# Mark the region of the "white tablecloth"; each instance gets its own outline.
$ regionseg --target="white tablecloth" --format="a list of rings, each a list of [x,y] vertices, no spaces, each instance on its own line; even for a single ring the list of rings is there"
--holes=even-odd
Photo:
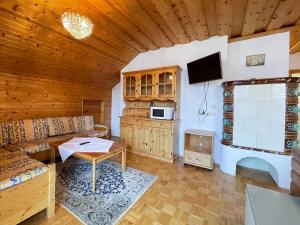
[[[59,152],[61,156],[63,162],[70,156],[74,153],[77,152],[93,152],[104,153],[108,153],[110,149],[114,142],[113,141],[99,138],[92,137],[90,138],[74,138],[68,141],[59,146],[58,145]],[[85,142],[89,142],[89,143],[82,145],[79,144]]]

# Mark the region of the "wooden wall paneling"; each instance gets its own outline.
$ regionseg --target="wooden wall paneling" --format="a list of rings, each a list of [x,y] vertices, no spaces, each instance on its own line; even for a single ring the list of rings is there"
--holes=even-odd
[[[176,36],[179,41],[180,44],[187,43],[191,41],[190,37],[186,34],[186,32],[178,17],[170,4],[168,0],[152,0],[156,8],[156,9],[161,15],[172,31]]]
[[[200,40],[206,39],[209,37],[208,30],[204,13],[203,11],[202,2],[197,0],[185,0],[184,3],[186,7],[187,11],[187,13],[189,16],[191,22],[194,29],[195,34],[197,39]]]
[[[82,115],[93,115],[95,124],[101,124],[103,123],[105,118],[104,115],[104,101],[100,99],[82,99]]]
[[[103,124],[110,125],[111,99],[111,86],[107,86],[105,89],[93,84],[85,85],[68,81],[54,80],[39,78],[33,78],[20,75],[16,75],[0,73],[0,120],[2,121],[44,117],[57,116],[82,115],[82,99],[86,99],[88,98],[92,99],[96,98],[101,99],[105,102],[105,110],[104,108],[105,120]]]
[[[261,13],[259,19],[256,24],[256,32],[260,32],[264,31],[267,26],[272,18],[273,15],[278,7],[280,2],[282,2],[279,0],[267,0],[265,3]]]
[[[280,2],[269,23],[266,29],[267,30],[271,30],[280,28],[284,25],[289,25],[295,23],[295,21],[300,15],[300,1],[296,0],[286,0],[284,1],[280,1]]]
[[[156,49],[158,46],[154,44],[152,40],[143,33],[136,25],[131,23],[124,15],[122,11],[118,11],[115,7],[116,6],[112,5],[110,1],[106,1],[100,0],[95,1],[87,0],[88,4],[92,5],[93,7],[101,12],[108,18],[109,18],[114,27],[115,26],[116,26],[121,30],[129,35],[134,39],[142,46],[144,50]]]
[[[82,42],[83,41],[77,41],[72,38],[70,39],[70,35],[63,29],[60,19],[60,15],[64,12],[64,7],[63,9],[61,2],[57,7],[53,2],[51,6],[47,8],[43,5],[39,4],[33,5],[31,1],[26,0],[22,1],[16,0],[14,1],[7,1],[7,3],[1,5],[3,10],[5,9],[8,10],[13,8],[12,12],[16,16],[22,17],[26,20],[31,20],[28,22],[34,22],[40,26],[44,26],[49,31],[44,31],[45,34],[51,32],[51,30],[56,32],[64,36],[74,42],[78,42],[78,44],[85,44],[87,48],[90,45],[95,49],[102,53],[106,53],[109,57],[111,53],[114,59],[119,57],[120,52],[116,54],[115,49],[110,45],[99,41],[100,38],[98,36],[98,40],[95,38],[88,38],[88,46],[86,40]],[[39,11],[45,12],[41,16]],[[91,37],[94,37],[97,33],[97,29],[95,34]],[[42,19],[43,23],[40,22]]]
[[[196,33],[192,24],[185,5],[183,1],[181,0],[169,0],[170,3],[181,23],[184,29],[186,34],[189,36],[190,40],[196,40],[197,38],[197,37]]]
[[[291,30],[290,35],[290,53],[292,54],[300,51],[300,25],[296,26],[295,27],[295,28]]]
[[[245,15],[247,6],[247,1],[249,0],[233,0],[233,13],[232,17],[233,17],[231,29],[231,37],[233,37],[240,36],[242,32],[243,28]]]
[[[218,35],[218,21],[216,7],[216,0],[202,0],[203,10],[204,8],[204,13],[206,18],[206,22],[208,27],[209,36],[214,36]]]
[[[217,9],[218,27],[218,31],[219,35],[228,35],[228,38],[232,37],[231,36],[231,29],[233,18],[233,0],[217,0]]]
[[[244,21],[244,24],[242,32],[242,36],[253,34],[255,33],[257,21],[259,20],[260,16],[266,1],[268,0],[248,0],[246,13]]]
[[[161,29],[149,15],[148,13],[141,5],[137,0],[110,0],[111,4],[119,11],[121,11],[132,24],[136,24],[141,31],[143,31],[147,37],[151,38],[153,42],[154,42],[156,46],[164,46],[168,47],[172,46],[172,44],[168,38],[162,31]],[[156,35],[151,35],[154,34]]]
[[[159,13],[156,9],[155,5],[153,4],[152,0],[137,0],[144,9],[145,10],[146,10],[149,15],[161,29],[164,34],[168,37],[170,41],[173,45],[179,41],[173,32],[170,28],[167,23]]]

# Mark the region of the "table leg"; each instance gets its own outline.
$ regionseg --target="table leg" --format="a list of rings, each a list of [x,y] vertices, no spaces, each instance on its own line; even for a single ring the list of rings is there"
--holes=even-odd
[[[126,146],[122,151],[122,170],[125,171],[126,171],[127,167],[126,169],[127,166],[126,165]]]
[[[55,163],[56,155],[56,149],[53,147],[51,147],[50,152],[51,157],[50,155],[50,161],[51,163]]]
[[[94,194],[95,190],[96,176],[96,164],[95,160],[93,160],[92,165],[92,191]]]

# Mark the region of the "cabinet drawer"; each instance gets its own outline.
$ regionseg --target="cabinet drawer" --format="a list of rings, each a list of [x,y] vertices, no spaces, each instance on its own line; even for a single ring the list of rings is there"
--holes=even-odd
[[[134,119],[132,118],[124,118],[122,116],[120,121],[122,125],[122,123],[129,124],[134,124]]]
[[[153,121],[153,126],[158,128],[167,129],[172,129],[172,123],[168,122],[158,121]]]
[[[189,151],[185,150],[184,157],[184,161],[187,163],[191,163],[197,165],[206,167],[210,168],[212,163],[212,157],[210,155],[202,154],[197,152]]]
[[[139,119],[140,120],[135,120],[135,125],[139,126],[143,126],[152,127],[153,125],[152,126],[152,121]]]

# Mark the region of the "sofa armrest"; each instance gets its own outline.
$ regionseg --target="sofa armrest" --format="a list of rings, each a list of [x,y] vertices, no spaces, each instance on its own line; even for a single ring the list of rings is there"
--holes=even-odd
[[[99,124],[95,124],[94,126],[94,130],[106,131],[107,134],[105,138],[109,139],[110,137],[109,131],[110,131],[109,127],[104,125]]]

